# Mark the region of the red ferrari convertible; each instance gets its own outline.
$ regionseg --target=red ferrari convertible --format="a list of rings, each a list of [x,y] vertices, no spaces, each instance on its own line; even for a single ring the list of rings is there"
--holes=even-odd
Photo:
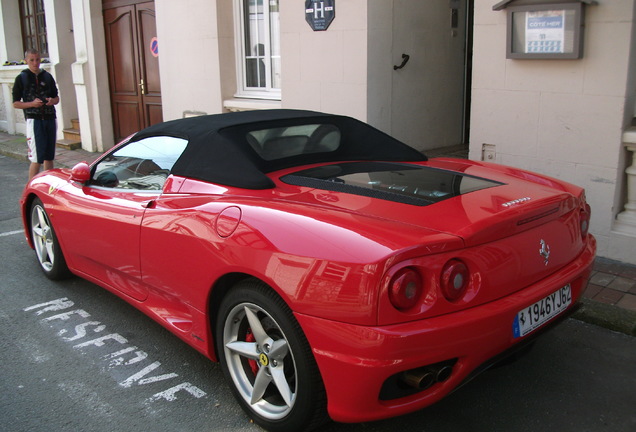
[[[305,111],[275,110],[205,116],[164,122],[136,133],[91,164],[48,171],[34,178],[27,186],[21,200],[26,236],[45,274],[53,280],[74,274],[107,288],[144,312],[212,360],[219,361],[239,403],[258,424],[270,430],[309,430],[331,418],[341,422],[360,422],[404,414],[433,404],[492,363],[520,349],[575,308],[589,275],[595,252],[595,240],[588,232],[590,212],[583,189],[562,181],[518,169],[488,163],[446,158],[432,159],[362,122],[346,117]]]

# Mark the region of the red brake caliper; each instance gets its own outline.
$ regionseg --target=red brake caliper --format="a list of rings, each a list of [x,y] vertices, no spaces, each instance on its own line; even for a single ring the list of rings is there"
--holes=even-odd
[[[259,368],[257,361],[249,358],[248,363],[255,377],[257,375]],[[246,342],[256,342],[256,340],[250,329],[248,329],[245,339]]]

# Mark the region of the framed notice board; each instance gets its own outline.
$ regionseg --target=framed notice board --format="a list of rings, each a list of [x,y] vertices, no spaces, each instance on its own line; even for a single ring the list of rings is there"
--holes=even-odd
[[[574,3],[561,3],[507,7],[507,58],[518,59],[580,59],[583,54],[583,20],[584,9],[581,2]]]

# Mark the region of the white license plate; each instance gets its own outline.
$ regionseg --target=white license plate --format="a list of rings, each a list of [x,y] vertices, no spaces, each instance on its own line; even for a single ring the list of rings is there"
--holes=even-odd
[[[537,302],[518,312],[514,320],[513,327],[514,338],[522,337],[530,333],[566,309],[572,302],[571,285],[568,284]]]

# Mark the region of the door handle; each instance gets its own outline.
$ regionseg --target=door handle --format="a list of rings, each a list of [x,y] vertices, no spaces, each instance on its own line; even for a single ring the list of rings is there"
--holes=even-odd
[[[409,61],[410,57],[408,54],[402,54],[402,62],[399,66],[395,65],[393,67],[394,70],[402,69],[406,64]]]
[[[139,85],[138,83],[139,88],[140,86],[141,94],[143,95],[145,94],[145,90],[144,81],[142,78]]]

